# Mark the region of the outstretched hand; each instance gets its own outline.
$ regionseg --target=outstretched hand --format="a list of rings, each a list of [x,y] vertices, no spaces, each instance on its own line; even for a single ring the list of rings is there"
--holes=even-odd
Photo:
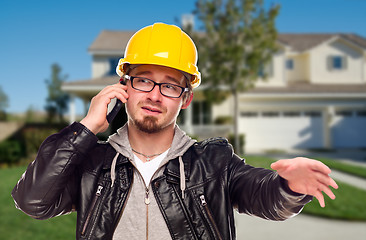
[[[298,193],[303,194],[311,195],[317,198],[321,207],[325,206],[324,196],[323,196],[322,192],[326,193],[331,199],[335,199],[335,196],[329,186],[331,186],[336,189],[339,187],[336,183],[329,175],[331,171],[326,165],[319,161],[311,159],[300,157],[292,159],[283,159],[271,164],[271,168],[277,171],[279,175],[288,181],[288,185],[291,190]]]

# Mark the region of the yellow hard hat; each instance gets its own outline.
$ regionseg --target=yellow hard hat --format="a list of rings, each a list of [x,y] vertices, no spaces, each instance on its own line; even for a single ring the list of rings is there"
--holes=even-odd
[[[192,76],[191,84],[192,88],[199,87],[201,80],[201,76],[197,66],[197,50],[194,43],[190,37],[178,27],[174,25],[170,25],[162,23],[155,23],[155,24],[145,27],[136,32],[130,39],[126,47],[124,58],[121,58],[116,69],[117,74],[121,77],[124,75],[126,68],[126,64],[152,64],[170,67],[191,74]]]

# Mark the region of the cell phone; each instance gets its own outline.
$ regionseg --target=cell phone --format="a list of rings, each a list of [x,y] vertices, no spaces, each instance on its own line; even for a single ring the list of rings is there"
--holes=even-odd
[[[112,110],[108,113],[106,118],[107,118],[108,123],[110,124],[116,116],[122,107],[123,105],[123,103],[118,99],[117,98],[116,103]],[[119,81],[120,84],[125,85],[126,85],[126,81],[122,76]]]

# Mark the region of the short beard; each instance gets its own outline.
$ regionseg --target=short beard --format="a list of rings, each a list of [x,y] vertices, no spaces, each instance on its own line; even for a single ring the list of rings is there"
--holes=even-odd
[[[138,129],[143,132],[148,133],[150,134],[159,132],[161,129],[161,125],[160,127],[157,123],[157,118],[149,116],[147,117],[143,117],[145,118],[141,121],[137,120],[134,121],[137,128]]]

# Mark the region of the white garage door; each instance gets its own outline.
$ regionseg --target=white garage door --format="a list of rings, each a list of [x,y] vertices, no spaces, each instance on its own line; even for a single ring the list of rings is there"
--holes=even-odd
[[[332,122],[332,135],[333,147],[338,148],[351,148],[366,147],[366,111],[352,111],[346,110],[344,111],[336,111],[335,115]]]
[[[292,149],[296,148],[300,149],[313,148],[319,148],[323,147],[322,116],[321,112],[307,112],[285,111],[281,112],[269,111],[264,112],[241,112],[239,130],[245,133],[246,145],[245,144],[246,150],[257,150],[280,149]]]

